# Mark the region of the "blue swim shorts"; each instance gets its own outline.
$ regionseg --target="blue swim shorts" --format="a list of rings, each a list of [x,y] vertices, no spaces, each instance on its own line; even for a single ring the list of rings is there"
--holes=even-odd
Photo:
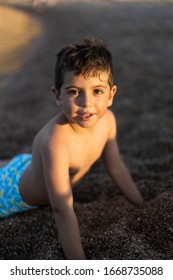
[[[27,210],[36,208],[36,206],[30,206],[26,203],[25,203],[20,195],[19,190],[19,185],[20,179],[24,171],[31,162],[32,156],[31,154],[20,154],[16,156],[15,156],[9,163],[1,168],[0,169],[0,218],[3,218],[15,213],[20,212],[26,211]]]

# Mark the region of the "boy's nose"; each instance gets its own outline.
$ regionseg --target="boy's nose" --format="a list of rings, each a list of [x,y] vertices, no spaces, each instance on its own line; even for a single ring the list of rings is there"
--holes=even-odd
[[[92,104],[92,96],[91,98],[90,94],[86,93],[83,93],[80,98],[80,102],[79,103],[81,104],[78,104],[82,107],[90,107]]]

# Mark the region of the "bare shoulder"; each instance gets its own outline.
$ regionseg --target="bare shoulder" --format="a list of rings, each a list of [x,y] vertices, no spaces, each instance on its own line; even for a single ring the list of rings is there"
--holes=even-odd
[[[65,145],[67,141],[67,136],[68,134],[66,133],[68,129],[68,125],[66,125],[65,120],[63,124],[63,121],[60,115],[59,115],[52,119],[39,131],[34,140],[33,147],[33,151],[36,150],[40,152],[41,154],[44,153],[51,152],[52,150],[52,153],[56,152],[57,149]]]
[[[107,111],[107,115],[106,115],[108,119],[108,121],[112,121],[115,122],[115,118],[116,119],[114,114],[109,108]]]
[[[108,125],[109,133],[108,131],[109,138],[114,138],[116,137],[117,129],[116,118],[114,114],[111,110],[108,109],[107,111],[106,118],[106,122]]]

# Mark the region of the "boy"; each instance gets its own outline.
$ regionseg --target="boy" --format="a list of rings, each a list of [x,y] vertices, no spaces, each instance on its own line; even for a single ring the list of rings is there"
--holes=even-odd
[[[78,182],[96,160],[101,156],[108,172],[113,181],[120,189],[127,199],[132,203],[136,205],[142,205],[144,201],[133,181],[121,158],[116,140],[116,120],[112,112],[108,109],[112,104],[114,95],[116,94],[116,87],[113,82],[113,73],[112,58],[110,53],[107,49],[104,42],[98,39],[92,39],[90,40],[85,40],[81,44],[71,45],[63,49],[58,53],[55,70],[55,85],[52,89],[57,105],[62,107],[62,112],[49,121],[35,137],[33,145],[32,156],[27,154],[17,156],[8,164],[4,167],[0,169],[2,190],[1,191],[1,205],[7,201],[6,206],[7,210],[0,209],[1,216],[5,216],[12,213],[9,211],[21,211],[41,205],[50,203],[54,214],[59,236],[65,255],[67,259],[86,259],[81,242],[78,223],[73,207],[73,199],[71,186]],[[5,194],[5,182],[7,178],[14,190],[9,194]]]

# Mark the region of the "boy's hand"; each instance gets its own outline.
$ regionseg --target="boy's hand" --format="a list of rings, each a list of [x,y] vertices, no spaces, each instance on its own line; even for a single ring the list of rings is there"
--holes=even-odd
[[[169,197],[169,193],[167,192],[163,192],[159,194],[155,197],[156,198],[146,201],[145,204],[146,206],[150,206],[152,204],[156,203],[165,198],[168,198]]]

